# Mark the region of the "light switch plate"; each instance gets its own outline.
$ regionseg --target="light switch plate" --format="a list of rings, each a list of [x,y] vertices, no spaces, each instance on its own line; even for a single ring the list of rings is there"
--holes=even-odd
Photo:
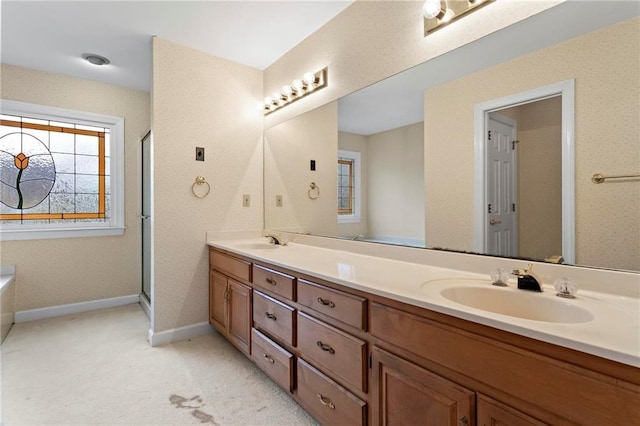
[[[282,207],[283,205],[282,195],[276,195],[276,207]]]
[[[243,197],[243,207],[249,207],[250,205],[250,195],[248,194],[244,194]]]
[[[204,147],[196,147],[196,161],[204,161],[205,159],[205,154]]]

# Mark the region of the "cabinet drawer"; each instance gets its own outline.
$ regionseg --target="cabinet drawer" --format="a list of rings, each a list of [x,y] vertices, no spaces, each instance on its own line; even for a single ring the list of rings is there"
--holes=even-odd
[[[297,342],[302,356],[314,362],[332,372],[339,381],[345,382],[364,392],[367,392],[366,373],[366,342],[352,336],[303,313],[298,312],[297,319]]]
[[[289,353],[256,329],[252,329],[251,350],[251,356],[257,366],[275,381],[280,386],[290,392],[293,390],[293,355]]]
[[[219,252],[214,250],[210,250],[210,266],[222,272],[248,282],[251,282],[251,263],[239,259]]]
[[[294,337],[295,309],[272,298],[256,290],[254,291],[253,306],[253,321],[264,331],[266,331],[275,337],[290,345],[295,346]]]
[[[299,280],[297,288],[297,299],[299,303],[316,311],[324,314],[357,328],[364,330],[366,329],[366,299],[303,280]]]
[[[253,265],[253,283],[258,286],[270,292],[274,293],[290,300],[293,300],[293,296],[295,277],[290,276],[285,274],[256,265]]]
[[[325,425],[366,425],[367,408],[365,403],[316,369],[302,359],[298,358],[297,363],[297,394],[303,406]]]

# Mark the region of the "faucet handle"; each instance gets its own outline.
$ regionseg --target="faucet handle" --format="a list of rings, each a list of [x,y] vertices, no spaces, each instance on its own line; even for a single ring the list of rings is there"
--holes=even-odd
[[[562,277],[557,279],[556,279],[554,283],[554,287],[556,291],[556,295],[560,297],[569,298],[576,298],[575,294],[578,292],[578,287],[577,283],[574,279],[566,277]]]

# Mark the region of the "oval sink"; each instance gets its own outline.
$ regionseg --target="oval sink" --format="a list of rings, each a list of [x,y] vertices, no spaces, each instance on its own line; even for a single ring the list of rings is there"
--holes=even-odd
[[[538,294],[524,291],[486,287],[450,287],[441,290],[440,294],[448,300],[477,309],[509,316],[532,320],[559,323],[582,323],[591,321],[594,317],[590,311],[558,298],[558,300],[548,298]]]

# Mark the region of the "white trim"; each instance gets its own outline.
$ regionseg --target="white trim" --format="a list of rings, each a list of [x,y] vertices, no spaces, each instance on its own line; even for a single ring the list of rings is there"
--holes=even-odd
[[[135,303],[139,303],[139,294],[82,302],[35,309],[30,310],[18,311],[15,314],[15,323],[19,323],[55,317],[64,315],[84,312],[107,308],[122,306]]]
[[[125,227],[124,194],[124,118],[29,103],[0,99],[0,111],[5,114],[57,121],[72,121],[78,124],[110,128],[110,178],[111,192],[110,190],[111,216],[109,222],[103,224],[89,223],[85,226],[79,223],[69,224],[32,225],[26,224],[4,224],[0,230],[0,241],[86,237],[91,237],[123,235]]]
[[[149,342],[152,347],[158,346],[175,342],[212,333],[214,329],[207,321],[186,326],[171,329],[155,333],[150,327],[148,334],[148,338]]]
[[[151,319],[151,308],[150,303],[143,294],[139,294],[139,302],[143,311],[144,311],[146,315],[149,320]]]
[[[575,135],[574,131],[575,85],[574,78],[556,83],[475,105],[474,110],[474,241],[473,250],[482,253],[485,239],[486,205],[486,195],[484,191],[486,184],[485,146],[484,138],[488,124],[488,113],[509,107],[516,106],[557,96],[562,96],[562,232],[563,256],[566,264],[575,264]]]
[[[350,215],[344,215],[337,214],[337,219],[338,223],[359,223],[361,220],[361,200],[363,191],[361,173],[361,153],[356,151],[338,150],[338,157],[350,159],[354,161],[354,188],[355,192],[354,207],[355,213]]]

